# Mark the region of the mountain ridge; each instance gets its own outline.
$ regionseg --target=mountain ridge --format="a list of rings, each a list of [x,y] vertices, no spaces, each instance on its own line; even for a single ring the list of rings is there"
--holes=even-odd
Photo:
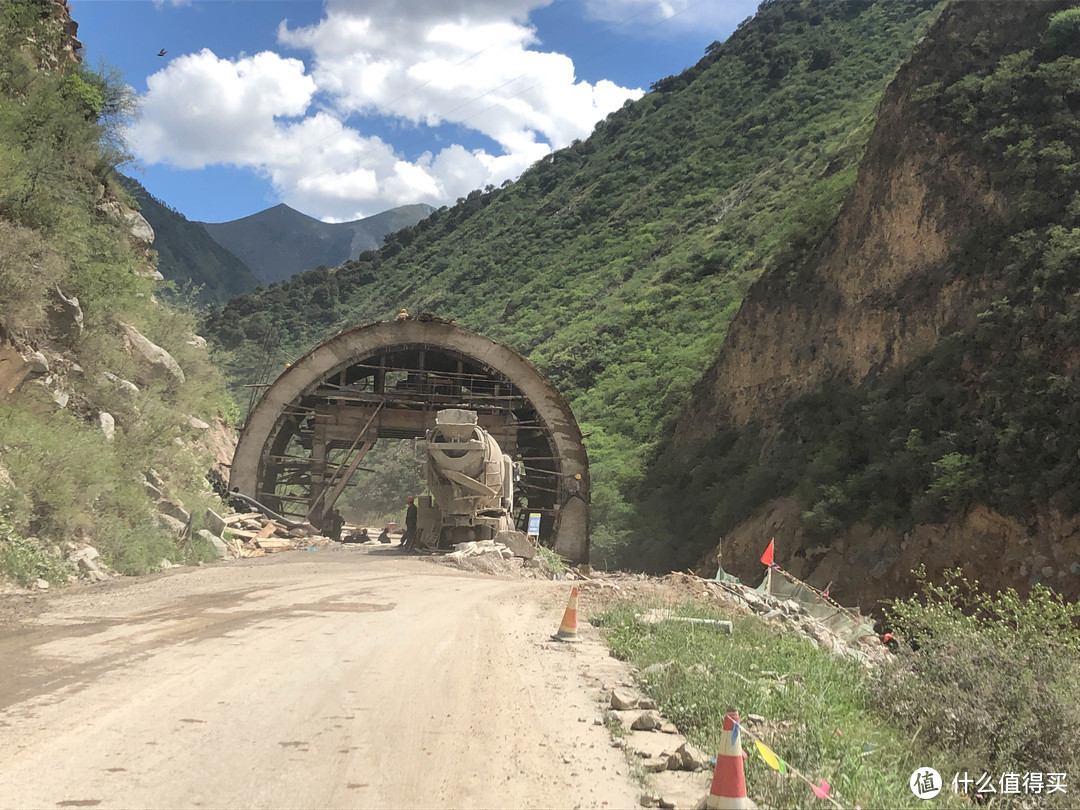
[[[180,289],[190,286],[197,290],[196,299],[201,303],[225,300],[255,290],[261,284],[244,262],[212,238],[201,223],[189,220],[153,195],[134,178],[118,175],[121,185],[139,206],[140,212],[154,231],[153,249],[158,253],[157,269],[165,279],[172,282]]]
[[[219,223],[199,222],[213,240],[239,258],[263,285],[282,281],[298,273],[321,266],[336,267],[366,251],[379,248],[386,235],[416,223],[435,210],[430,206],[422,203],[400,206],[369,217],[342,223],[326,223],[292,208],[283,202],[272,207],[241,218]]]

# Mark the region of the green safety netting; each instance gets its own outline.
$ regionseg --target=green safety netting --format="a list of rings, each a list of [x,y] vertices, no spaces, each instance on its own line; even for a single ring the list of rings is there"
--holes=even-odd
[[[850,643],[864,636],[875,637],[875,633],[872,620],[861,615],[857,608],[845,608],[834,600],[779,568],[774,567],[771,572],[767,571],[760,585],[750,590],[760,595],[767,595],[777,599],[795,601],[810,615],[836,635]],[[714,578],[715,582],[742,585],[739,579],[725,572],[720,568]]]

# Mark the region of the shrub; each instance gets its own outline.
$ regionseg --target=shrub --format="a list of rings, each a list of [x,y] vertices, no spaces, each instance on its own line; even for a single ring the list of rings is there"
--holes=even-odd
[[[565,569],[565,565],[561,557],[555,552],[543,546],[538,546],[537,551],[537,558],[540,564],[541,569],[551,576],[557,575]]]
[[[1054,56],[1065,55],[1080,56],[1080,9],[1072,8],[1061,11],[1052,17],[1042,39],[1043,44]]]
[[[63,262],[36,232],[0,219],[0,322],[9,328],[20,329],[33,329],[43,320],[46,297],[51,286],[62,277],[64,270]]]
[[[74,573],[72,566],[53,550],[48,548],[36,538],[21,538],[4,519],[0,516],[0,576],[12,579],[26,588],[34,584],[36,580],[43,579],[53,584],[66,582],[69,574]]]
[[[1024,599],[1012,589],[989,596],[955,570],[946,573],[943,585],[927,582],[924,569],[916,572],[922,583],[920,596],[894,602],[886,609],[892,630],[905,642],[894,666],[882,671],[873,686],[879,705],[892,721],[919,734],[921,740],[953,750],[958,757],[957,770],[994,773],[1025,772],[1077,772],[1080,731],[1080,635],[1072,622],[1080,609],[1040,584]]]

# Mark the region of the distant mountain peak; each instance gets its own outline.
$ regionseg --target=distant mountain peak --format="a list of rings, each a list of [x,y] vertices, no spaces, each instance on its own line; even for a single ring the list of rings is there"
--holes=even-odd
[[[323,266],[336,267],[368,250],[378,249],[387,235],[415,224],[435,210],[427,204],[406,205],[362,219],[339,223],[326,223],[292,208],[283,202],[272,207],[239,219],[221,223],[201,223],[216,242],[240,258],[264,285],[284,280],[297,273]]]

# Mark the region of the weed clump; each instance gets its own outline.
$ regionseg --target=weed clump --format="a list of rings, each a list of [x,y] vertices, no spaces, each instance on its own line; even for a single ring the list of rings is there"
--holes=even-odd
[[[53,584],[65,583],[75,569],[55,550],[49,548],[36,538],[24,538],[18,535],[12,527],[0,517],[0,578],[10,578],[23,587],[29,587],[41,579]]]
[[[1080,636],[1076,624],[1080,608],[1040,584],[1025,599],[1012,589],[991,595],[980,591],[977,582],[970,582],[958,571],[946,572],[943,584],[930,583],[923,568],[915,573],[922,583],[919,595],[892,602],[886,610],[894,633],[905,641],[894,664],[878,673],[871,687],[881,711],[898,727],[918,734],[920,740],[949,750],[956,758],[956,770],[992,774],[1037,772],[1077,773],[1080,769]]]

